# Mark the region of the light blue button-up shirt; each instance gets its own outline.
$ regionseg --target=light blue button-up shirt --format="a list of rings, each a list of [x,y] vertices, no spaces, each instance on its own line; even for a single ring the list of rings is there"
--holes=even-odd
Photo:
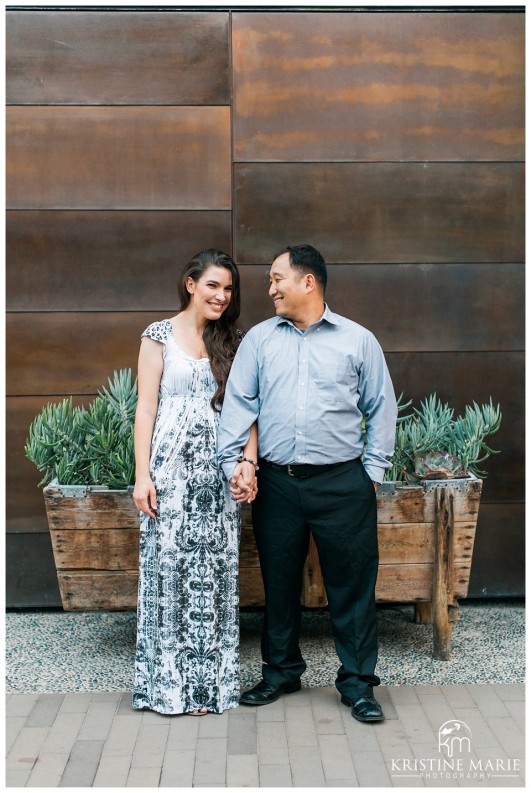
[[[363,453],[362,420],[365,416],[367,445],[363,458],[364,465],[373,482],[381,482],[394,450],[397,411],[394,391],[381,347],[372,333],[355,322],[334,313],[326,306],[322,318],[304,331],[298,330],[289,319],[274,317],[253,327],[242,341],[235,357],[227,384],[218,433],[218,460],[227,479],[231,477],[254,422],[258,421],[259,456],[277,464],[330,464],[359,458]]]

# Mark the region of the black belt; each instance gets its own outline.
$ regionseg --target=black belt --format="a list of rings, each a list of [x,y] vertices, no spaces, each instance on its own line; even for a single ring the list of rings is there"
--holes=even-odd
[[[308,477],[329,471],[335,468],[352,463],[352,460],[329,464],[318,465],[304,464],[292,464],[282,465],[261,458],[259,461],[260,466],[270,467],[274,470],[282,471],[293,477],[303,478]]]

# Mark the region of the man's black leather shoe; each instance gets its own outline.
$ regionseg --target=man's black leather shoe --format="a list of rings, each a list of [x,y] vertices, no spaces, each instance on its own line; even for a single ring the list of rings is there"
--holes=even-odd
[[[240,699],[240,704],[245,705],[264,705],[273,703],[283,694],[293,693],[301,689],[301,685],[300,680],[293,683],[287,684],[274,685],[262,680],[253,688],[243,693]]]
[[[341,702],[352,709],[352,716],[359,721],[364,722],[371,722],[384,720],[384,716],[380,705],[374,697],[370,696],[364,696],[354,700],[344,695],[341,695]]]

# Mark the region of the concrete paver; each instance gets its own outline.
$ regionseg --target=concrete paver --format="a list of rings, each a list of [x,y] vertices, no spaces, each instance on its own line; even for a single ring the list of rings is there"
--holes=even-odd
[[[59,784],[62,787],[92,787],[95,778],[104,744],[103,740],[85,740],[75,742]]]
[[[103,752],[93,784],[93,787],[124,787],[126,786],[131,764],[131,756],[104,755]]]
[[[26,727],[48,727],[52,725],[62,704],[64,696],[63,694],[41,694],[36,702],[29,715],[26,722]]]
[[[28,787],[57,787],[59,786],[69,759],[70,753],[48,753],[39,757],[34,765],[26,785]]]
[[[259,787],[258,758],[256,754],[228,754],[227,759],[227,774],[226,781],[227,787]]]
[[[268,765],[289,766],[289,758],[286,728],[284,722],[259,722],[257,725],[257,733],[258,753],[261,767]]]
[[[126,783],[126,787],[158,787],[161,774],[161,769],[157,767],[140,768],[131,768],[129,772],[128,778]]]
[[[313,746],[301,745],[290,746],[289,752],[291,769],[294,787],[321,787],[325,785],[325,779],[323,765],[318,751]]]
[[[261,765],[259,769],[259,783],[261,787],[293,787],[293,784],[291,770],[289,763],[283,764]]]
[[[241,708],[231,715],[230,724],[228,731],[227,750],[227,755],[257,755],[257,730],[256,717],[254,713],[247,713]]]
[[[353,719],[334,687],[309,688],[281,698],[271,706],[244,707],[202,717],[168,716],[132,709],[129,692],[54,694],[11,694],[6,701],[6,787],[231,787],[525,787],[524,743],[525,689],[523,685],[495,685],[379,687],[376,692],[387,719],[377,724],[362,724]],[[471,742],[452,760],[443,744],[439,745],[441,726],[464,721]]]
[[[192,787],[195,763],[195,752],[193,749],[180,751],[176,750],[169,750],[167,747],[163,762],[162,772],[159,787]]]
[[[194,771],[193,786],[202,785],[207,785],[209,786],[218,784],[225,785],[227,757],[226,752],[226,739],[222,738],[198,738],[196,752],[196,758]]]

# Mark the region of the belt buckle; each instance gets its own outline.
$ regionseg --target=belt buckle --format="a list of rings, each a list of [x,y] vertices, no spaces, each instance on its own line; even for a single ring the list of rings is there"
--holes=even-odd
[[[288,474],[289,476],[293,477],[295,476],[293,472],[292,473],[292,468],[291,464],[288,464],[287,468]]]

